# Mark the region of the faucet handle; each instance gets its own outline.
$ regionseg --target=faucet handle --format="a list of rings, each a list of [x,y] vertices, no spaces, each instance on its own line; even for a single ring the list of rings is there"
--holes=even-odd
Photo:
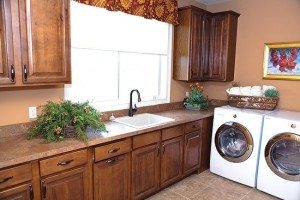
[[[137,105],[135,103],[134,106],[133,111],[136,112],[137,110]]]

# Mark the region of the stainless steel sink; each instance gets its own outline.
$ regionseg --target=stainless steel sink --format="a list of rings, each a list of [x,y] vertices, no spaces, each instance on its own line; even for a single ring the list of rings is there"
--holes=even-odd
[[[135,115],[132,117],[127,116],[114,119],[113,121],[123,124],[139,129],[151,127],[163,124],[174,121],[174,119],[157,115],[152,114],[148,113],[142,113],[144,114],[139,114]]]

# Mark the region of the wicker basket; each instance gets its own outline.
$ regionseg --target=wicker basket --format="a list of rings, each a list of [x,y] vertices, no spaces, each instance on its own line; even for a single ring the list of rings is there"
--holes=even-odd
[[[255,109],[264,110],[274,110],[278,104],[279,98],[267,97],[260,97],[248,96],[232,95],[228,95],[228,101],[230,106],[241,108]]]

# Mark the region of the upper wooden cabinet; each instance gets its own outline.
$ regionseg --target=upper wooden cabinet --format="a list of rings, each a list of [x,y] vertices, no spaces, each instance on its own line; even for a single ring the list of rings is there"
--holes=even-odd
[[[69,14],[70,0],[53,0],[49,1],[33,0],[19,0],[20,12],[20,20],[21,40],[22,56],[23,78],[23,83],[62,83],[70,81],[70,35]]]
[[[174,43],[174,72],[173,76],[175,80],[190,81],[197,81],[201,79],[202,49],[202,24],[206,11],[199,9],[195,7],[191,6],[192,7],[184,8],[179,10],[179,20],[180,25],[175,26],[174,35],[175,38]]]
[[[33,0],[3,0],[1,3],[1,21],[0,40],[1,44],[0,67],[0,87],[6,87],[9,85],[17,86],[30,85],[46,85],[66,83],[71,83],[70,28],[70,0],[53,0],[49,1]],[[11,14],[11,10],[16,11]]]
[[[13,49],[12,30],[11,11],[10,0],[3,0],[1,1],[0,2],[0,53],[0,85],[3,85],[14,84],[15,80],[15,70],[13,58]]]
[[[237,26],[239,14],[231,11],[226,11],[228,12],[216,13],[211,20],[211,48],[209,52],[210,56],[209,60],[209,73],[208,77],[205,77],[204,80],[223,81],[233,81],[234,79],[235,56],[236,50],[236,46]]]
[[[238,18],[239,14],[232,11],[228,11],[214,14],[193,6],[180,8],[179,14],[180,24],[175,26],[174,57],[174,72],[173,77],[175,80],[188,81],[232,81],[234,77],[235,51],[236,45],[236,35]]]

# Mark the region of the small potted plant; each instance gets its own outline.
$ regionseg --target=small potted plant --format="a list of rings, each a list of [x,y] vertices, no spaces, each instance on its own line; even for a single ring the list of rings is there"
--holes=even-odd
[[[186,109],[197,110],[207,110],[209,106],[209,104],[208,100],[203,94],[203,86],[202,86],[198,83],[194,83],[196,84],[191,84],[190,86],[191,92],[190,90],[189,95],[184,101],[184,105]]]
[[[46,105],[42,106],[42,111],[40,115],[39,115],[35,124],[29,128],[28,139],[31,139],[35,137],[40,135],[44,138],[46,142],[59,141],[63,140],[64,138],[73,137],[85,141],[87,140],[87,134],[85,130],[87,126],[102,131],[106,131],[105,124],[101,120],[101,113],[88,104],[88,102],[80,103],[73,103],[70,101],[62,101],[57,103],[49,101]]]

